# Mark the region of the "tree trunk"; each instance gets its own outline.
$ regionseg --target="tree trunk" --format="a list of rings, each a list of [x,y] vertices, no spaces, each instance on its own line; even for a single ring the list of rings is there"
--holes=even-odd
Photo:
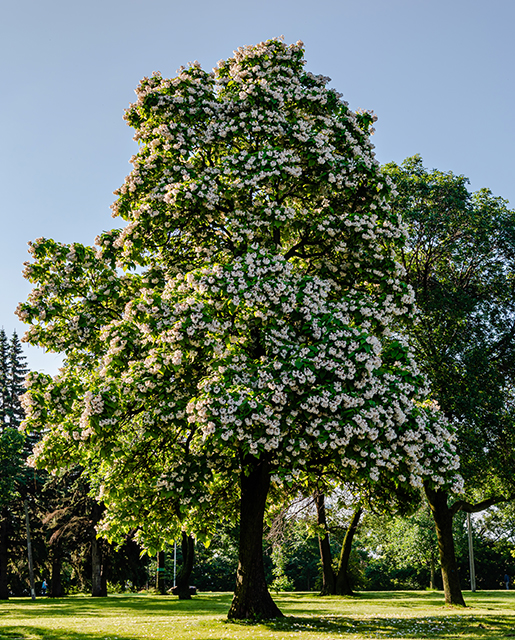
[[[62,597],[63,593],[62,584],[61,571],[62,563],[60,545],[58,540],[52,546],[52,561],[50,593],[50,597]]]
[[[235,593],[228,615],[229,619],[270,619],[283,616],[268,591],[265,579],[262,542],[263,538],[263,523],[267,496],[270,483],[270,476],[268,464],[265,460],[260,460],[248,454],[243,461],[241,476],[240,528],[239,553],[239,564],[237,572]]]
[[[92,597],[107,597],[107,586],[106,565],[104,557],[102,541],[96,538],[96,533],[94,530],[92,538]]]
[[[93,531],[92,538],[92,548],[91,552],[92,566],[92,597],[102,597],[101,576],[102,571],[101,556],[101,551],[99,541],[96,536],[96,531]]]
[[[165,555],[164,551],[160,551],[157,555],[157,566],[156,587],[161,595],[165,595],[166,591],[165,584]]]
[[[327,529],[325,506],[325,499],[324,494],[318,493],[314,496],[317,510],[317,524],[326,532],[324,536],[319,533],[318,537],[321,561],[322,565],[323,577],[322,589],[320,595],[334,595],[336,592],[336,583],[334,571],[332,565],[332,558],[329,539],[329,533]]]
[[[435,523],[439,549],[442,577],[446,604],[462,606],[466,606],[461,590],[456,559],[452,527],[453,515],[448,506],[448,497],[447,492],[440,490],[433,490],[426,483],[425,491],[432,513]]]
[[[9,537],[8,533],[9,521],[8,523],[9,513],[7,507],[4,507],[0,514],[0,600],[6,600],[9,598],[8,577],[7,571],[8,569],[8,553]]]
[[[97,538],[95,526],[99,522],[104,510],[104,506],[95,502],[92,508],[92,533],[91,542],[92,546],[91,550],[92,566],[92,597],[107,597],[107,586],[105,564],[103,556],[102,541]]]
[[[190,579],[194,562],[194,540],[192,536],[182,532],[182,564],[176,579],[176,583],[179,599],[191,599],[190,586]]]
[[[362,507],[358,506],[354,512],[345,536],[342,547],[339,562],[338,570],[336,578],[336,586],[335,593],[338,595],[353,595],[353,593],[348,575],[348,567],[353,540],[363,511]]]

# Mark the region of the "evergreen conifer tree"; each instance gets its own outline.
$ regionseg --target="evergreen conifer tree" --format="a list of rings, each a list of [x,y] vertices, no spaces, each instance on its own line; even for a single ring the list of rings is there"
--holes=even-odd
[[[0,430],[3,430],[7,423],[7,408],[9,404],[8,395],[9,380],[8,361],[8,354],[9,348],[8,339],[3,328],[0,331]]]
[[[9,553],[12,535],[12,503],[16,495],[16,486],[22,464],[23,435],[17,430],[3,424],[0,431],[0,556],[0,600],[9,599],[9,584],[8,575]]]
[[[9,595],[9,579],[8,574],[9,550],[12,543],[13,529],[13,504],[19,503],[18,486],[23,477],[23,459],[29,452],[23,453],[24,436],[17,429],[23,418],[24,413],[18,398],[23,390],[22,382],[27,371],[20,343],[15,332],[9,342],[4,329],[0,329],[0,484],[0,600],[8,599]]]
[[[24,413],[19,398],[25,391],[24,384],[24,380],[28,370],[26,363],[26,358],[23,354],[21,343],[15,330],[8,347],[7,360],[7,369],[8,373],[7,386],[7,395],[8,403],[6,408],[6,412],[10,426],[17,427],[20,425],[24,417]]]

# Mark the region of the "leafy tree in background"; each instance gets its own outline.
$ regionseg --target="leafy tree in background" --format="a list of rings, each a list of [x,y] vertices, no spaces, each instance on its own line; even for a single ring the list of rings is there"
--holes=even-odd
[[[508,574],[513,582],[515,575],[515,504],[511,502],[494,506],[478,517],[472,517],[472,523],[476,581],[478,589],[493,589],[504,588],[504,574]],[[465,553],[462,563],[467,569],[468,553]]]
[[[195,568],[193,581],[200,591],[231,591],[234,587],[234,578],[238,565],[238,546],[239,532],[237,528],[229,523],[220,522],[218,530],[214,535],[209,545],[205,545],[201,542],[197,542]],[[178,555],[178,565],[183,558]]]
[[[184,532],[208,538],[222,516],[239,511],[239,564],[230,618],[269,618],[281,615],[266,588],[262,547],[263,520],[270,484],[279,487],[326,468],[367,487],[379,482],[400,487],[460,488],[452,437],[442,416],[425,402],[425,382],[397,329],[413,315],[413,296],[395,259],[405,241],[397,215],[389,209],[390,180],[381,174],[369,140],[372,114],[352,112],[337,92],[327,87],[328,78],[304,72],[303,46],[273,40],[240,49],[210,75],[195,63],[171,80],[156,74],[143,80],[126,117],[141,145],[113,210],[128,223],[97,238],[98,249],[40,238],[31,245],[33,261],[25,271],[35,290],[17,312],[30,326],[27,341],[66,354],[65,366],[55,378],[32,372],[24,402],[27,429],[46,432],[35,451],[35,464],[52,468],[80,461],[107,507],[104,532],[113,538],[139,526],[140,539],[154,552]]]
[[[438,564],[438,548],[433,518],[428,512],[428,504],[413,516],[391,520],[379,519],[375,522],[370,519],[364,525],[365,536],[362,541],[370,556],[366,571],[368,588],[399,589],[426,589],[430,576],[430,567],[433,555],[436,568]],[[503,503],[489,509],[478,517],[472,517],[472,523],[476,584],[478,589],[485,590],[504,588],[504,574],[515,575],[514,542],[515,529],[509,517],[505,519],[505,514],[513,513],[513,503]],[[470,582],[469,548],[467,518],[467,513],[460,509],[453,518],[453,535],[457,564],[464,588],[469,588]],[[442,580],[436,574],[434,587],[441,588]]]
[[[369,513],[365,516],[360,543],[367,552],[368,556],[366,575],[369,588],[376,589],[437,588],[436,571],[438,564],[438,546],[433,518],[427,504],[423,504],[413,515],[394,517]]]
[[[383,169],[394,180],[398,192],[391,202],[392,210],[402,216],[408,231],[408,242],[400,254],[409,282],[414,288],[420,313],[418,324],[411,330],[418,362],[430,380],[434,397],[447,417],[457,428],[458,448],[466,490],[466,499],[453,500],[447,489],[425,485],[425,491],[436,523],[446,603],[463,605],[452,533],[453,518],[459,511],[474,512],[511,498],[515,493],[514,469],[515,459],[515,416],[513,408],[515,372],[515,214],[504,200],[485,189],[472,194],[467,190],[467,178],[452,173],[424,169],[420,155],[406,159],[401,166],[391,163]]]
[[[42,524],[40,536],[44,537],[47,550],[44,575],[49,583],[48,595],[52,597],[63,597],[71,588],[90,592],[92,596],[106,597],[108,589],[108,581],[115,589],[123,588],[126,583],[130,583],[134,588],[143,586],[147,580],[145,566],[149,559],[140,559],[141,549],[129,534],[117,548],[103,540],[98,540],[95,528],[102,513],[102,508],[90,495],[90,487],[86,480],[80,467],[74,467],[66,473],[47,478],[37,495],[37,515]]]
[[[93,596],[105,597],[107,593],[107,573],[104,568],[102,549],[103,544],[97,540],[95,527],[101,516],[101,508],[94,499],[89,496],[90,487],[84,478],[80,467],[74,467],[67,472],[55,477],[48,477],[38,497],[38,504],[40,515],[46,534],[50,566],[48,595],[52,597],[61,597],[67,588],[62,579],[63,565],[71,563],[72,555],[80,551],[80,555],[90,556],[91,571],[87,581],[92,583],[91,592]]]
[[[285,573],[292,583],[297,591],[311,591],[319,588],[320,576],[320,559],[317,540],[310,525],[303,519],[293,522],[283,547],[283,552],[286,557],[285,568]]]

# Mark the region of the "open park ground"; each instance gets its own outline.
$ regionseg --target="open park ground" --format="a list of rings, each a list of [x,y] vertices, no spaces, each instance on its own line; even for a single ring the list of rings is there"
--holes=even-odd
[[[182,601],[170,596],[124,595],[97,598],[74,596],[61,599],[40,598],[34,602],[26,598],[14,598],[0,604],[0,639],[5,640],[138,640],[142,639],[179,640],[283,640],[298,638],[305,640],[331,640],[335,638],[379,638],[383,640],[397,638],[436,638],[468,640],[487,638],[515,638],[515,591],[492,591],[465,594],[468,607],[464,609],[444,606],[442,592],[366,592],[351,598],[322,597],[309,593],[282,593],[274,597],[286,618],[259,624],[232,623],[225,620],[232,595],[216,593],[202,594],[189,601]]]

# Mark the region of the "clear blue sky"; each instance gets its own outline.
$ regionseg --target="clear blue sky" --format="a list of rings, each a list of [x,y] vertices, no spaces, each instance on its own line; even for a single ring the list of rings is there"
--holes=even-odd
[[[351,107],[373,109],[379,117],[374,138],[378,159],[382,163],[420,153],[426,166],[469,176],[473,190],[486,186],[515,205],[515,188],[513,163],[515,84],[514,0],[264,0],[253,2],[230,0],[182,2],[175,0],[44,0],[4,0],[0,19],[1,113],[2,130],[0,226],[0,324],[8,333],[25,331],[13,314],[18,301],[25,299],[31,287],[21,278],[22,263],[27,259],[26,242],[39,236],[91,244],[98,233],[113,226],[109,206],[130,167],[128,160],[135,150],[132,133],[122,119],[124,108],[134,100],[134,90],[140,79],[156,70],[173,77],[178,66],[196,59],[208,70],[238,47],[284,34],[286,42],[305,41],[308,70],[330,76]],[[56,373],[59,359],[34,348],[25,348],[30,367]]]

